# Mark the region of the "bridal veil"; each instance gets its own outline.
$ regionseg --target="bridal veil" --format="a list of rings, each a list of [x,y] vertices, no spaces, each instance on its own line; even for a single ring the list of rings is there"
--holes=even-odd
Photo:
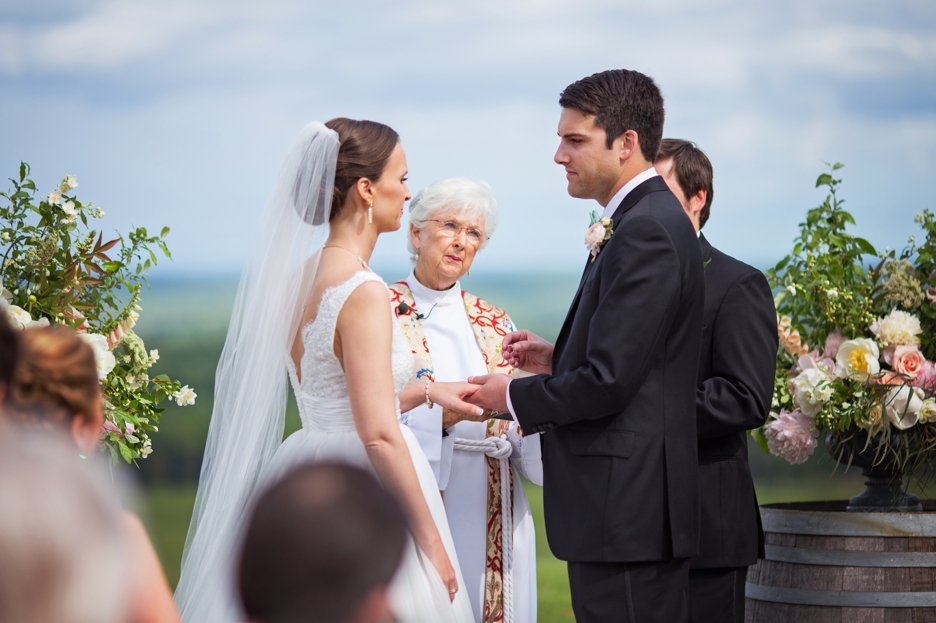
[[[238,287],[225,345],[217,368],[212,415],[193,514],[183,553],[181,578],[175,595],[184,620],[190,623],[234,622],[240,614],[234,594],[234,556],[244,510],[260,475],[282,440],[288,387],[286,362],[318,261],[316,250],[326,241],[339,144],[338,133],[317,122],[305,126],[290,148],[262,214],[261,222]]]

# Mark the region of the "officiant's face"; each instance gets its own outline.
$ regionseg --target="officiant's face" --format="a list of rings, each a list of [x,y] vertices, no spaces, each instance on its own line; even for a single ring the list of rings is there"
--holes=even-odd
[[[610,149],[607,147],[605,130],[594,123],[594,116],[586,115],[575,108],[562,108],[558,129],[561,141],[554,158],[555,162],[565,168],[569,195],[577,198],[601,200],[608,195],[620,178],[622,166],[616,141]]]
[[[420,229],[411,224],[411,237],[413,245],[418,251],[416,270],[416,277],[422,284],[432,289],[441,290],[448,289],[469,270],[479,247],[484,230],[484,222],[477,219],[468,218],[456,211],[443,211],[431,214],[431,219]]]

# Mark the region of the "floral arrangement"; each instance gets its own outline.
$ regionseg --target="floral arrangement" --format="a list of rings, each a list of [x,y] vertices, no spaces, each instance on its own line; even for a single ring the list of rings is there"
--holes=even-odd
[[[772,411],[765,426],[754,433],[763,448],[793,463],[802,463],[813,453],[823,433],[830,447],[851,442],[872,453],[874,464],[886,464],[899,473],[912,474],[936,457],[936,300],[936,221],[929,211],[916,215],[925,237],[920,245],[912,235],[903,251],[886,250],[879,254],[868,241],[850,234],[847,227],[856,223],[836,194],[841,181],[833,177],[842,165],[837,163],[817,179],[816,187],[829,188],[825,203],[809,211],[791,253],[767,273],[775,290],[780,344]],[[833,452],[838,460],[844,460],[845,454]]]
[[[611,218],[607,217],[599,217],[598,211],[592,211],[590,216],[591,218],[591,223],[585,237],[585,244],[591,255],[591,262],[594,262],[603,247],[611,237],[613,233],[613,223]]]
[[[19,330],[55,324],[72,328],[93,348],[103,393],[106,419],[101,432],[104,449],[114,461],[144,459],[153,452],[150,433],[157,431],[164,400],[172,396],[180,406],[194,404],[196,393],[165,375],[151,376],[149,370],[159,359],[158,350],[147,350],[142,339],[132,331],[140,315],[140,292],[149,268],[158,261],[154,248],[171,257],[164,240],[170,229],[164,228],[159,236],[150,236],[144,228],[136,228],[127,235],[104,241],[102,233],[88,227],[89,219],[102,219],[105,212],[91,202],[83,205],[72,192],[79,185],[75,176],[67,175],[48,195],[39,198],[27,164],[21,163],[18,180],[10,178],[14,188],[0,194],[9,205],[0,206],[0,310]]]

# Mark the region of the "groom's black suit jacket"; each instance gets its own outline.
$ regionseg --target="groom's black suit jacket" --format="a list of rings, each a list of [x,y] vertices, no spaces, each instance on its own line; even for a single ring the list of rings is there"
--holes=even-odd
[[[704,295],[704,279],[700,246],[690,221],[662,178],[653,176],[630,192],[613,214],[614,233],[595,260],[586,269],[555,346],[552,374],[512,380],[509,388],[511,403],[519,423],[526,433],[543,432],[544,496],[546,529],[551,550],[560,559],[576,562],[633,562],[688,558],[696,553],[699,518],[695,405]]]
[[[748,461],[746,431],[763,425],[771,405],[778,343],[776,312],[770,287],[763,273],[715,249],[701,236],[706,288],[703,334],[697,395],[697,415],[700,487],[702,516],[699,554],[692,559],[692,568],[740,567],[754,564],[763,553],[763,533]]]

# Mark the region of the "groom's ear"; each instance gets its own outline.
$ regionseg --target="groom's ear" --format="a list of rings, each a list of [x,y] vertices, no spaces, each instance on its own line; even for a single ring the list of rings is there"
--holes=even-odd
[[[634,157],[643,158],[640,146],[640,142],[638,134],[633,129],[628,129],[616,138],[612,144],[612,149],[615,150],[622,165]]]

